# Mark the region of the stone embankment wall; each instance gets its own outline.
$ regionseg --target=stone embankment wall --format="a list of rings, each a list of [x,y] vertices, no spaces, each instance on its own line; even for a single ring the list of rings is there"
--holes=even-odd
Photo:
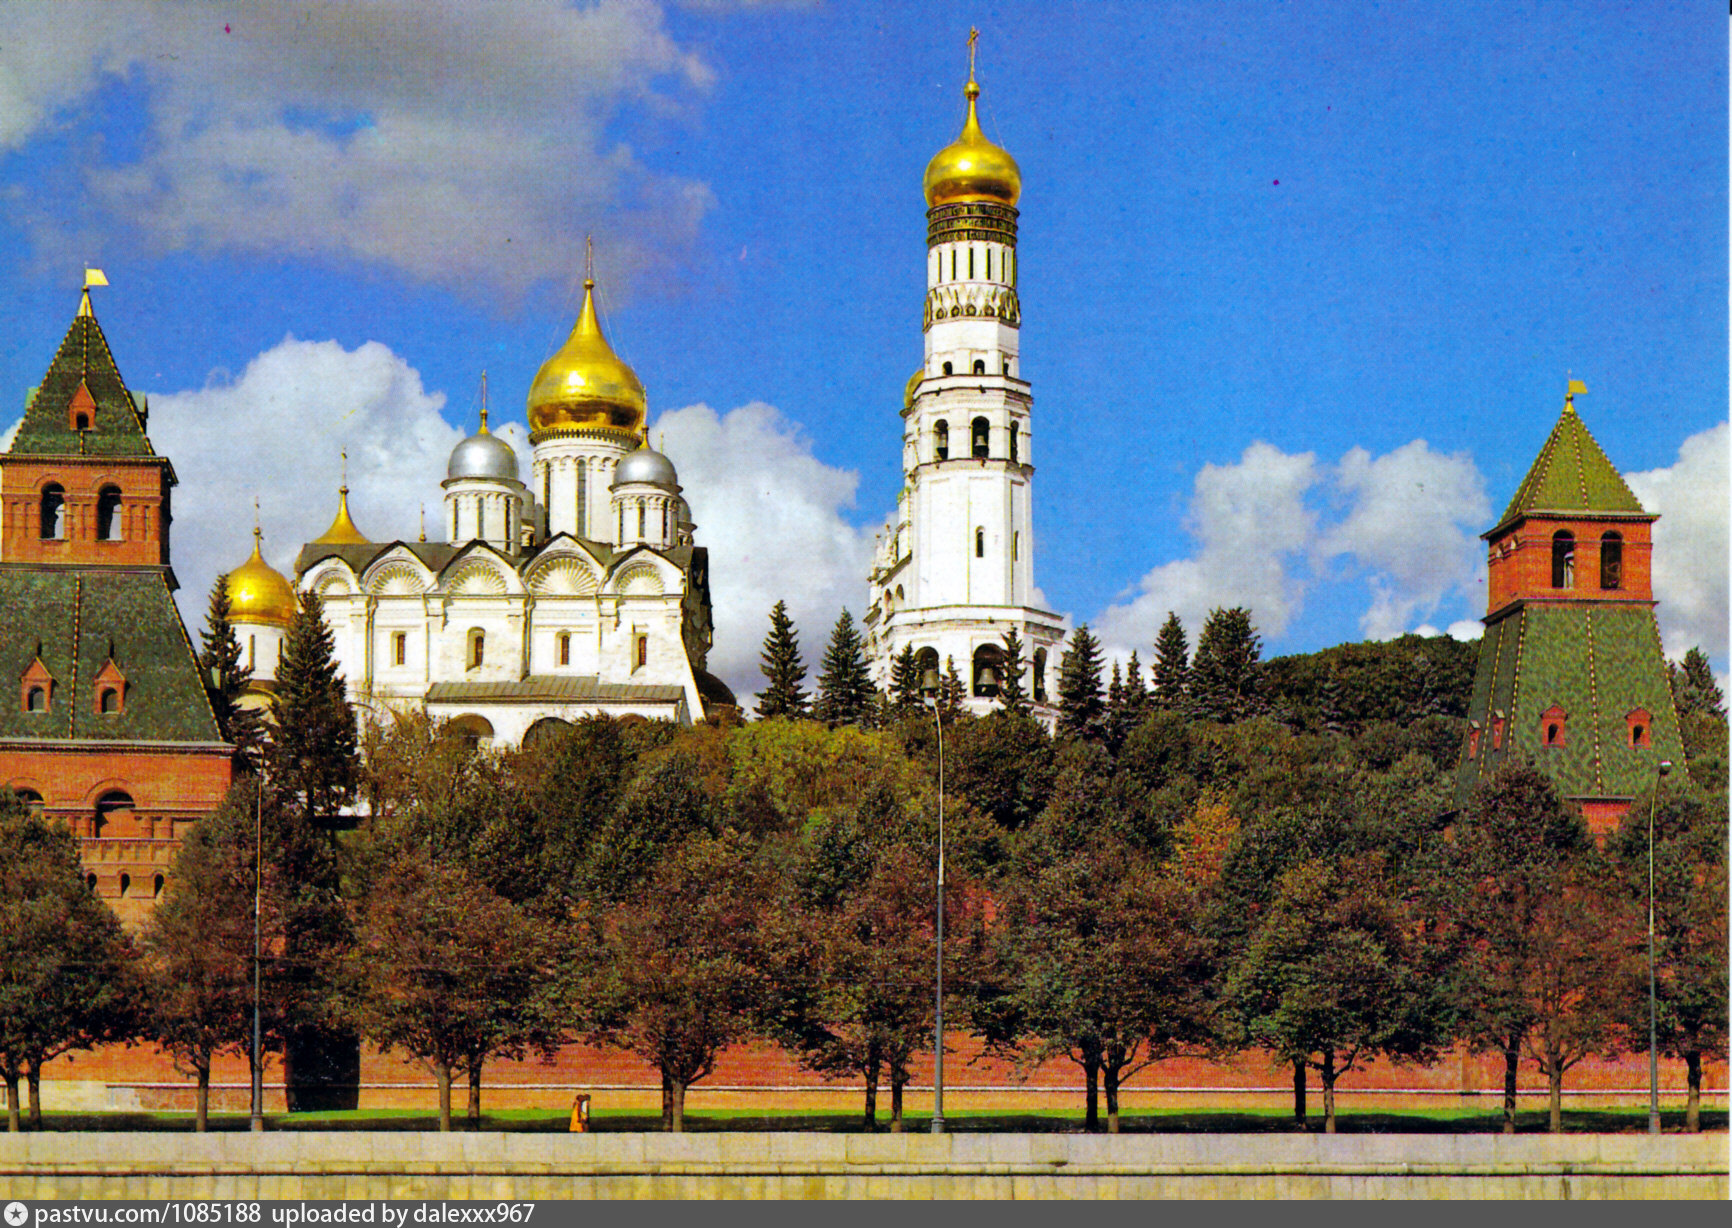
[[[0,1137],[0,1191],[10,1198],[434,1199],[699,1198],[1344,1198],[1727,1198],[1728,1172],[1726,1135],[1386,1135],[1328,1136],[841,1135],[772,1133],[534,1135],[358,1132],[261,1134],[42,1133]]]

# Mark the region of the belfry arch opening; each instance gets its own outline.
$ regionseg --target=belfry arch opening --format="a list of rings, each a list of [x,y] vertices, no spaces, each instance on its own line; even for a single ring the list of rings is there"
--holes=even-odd
[[[122,539],[121,500],[121,492],[117,486],[107,485],[102,488],[98,495],[96,507],[96,530],[98,539],[104,541],[118,541]]]
[[[1623,539],[1618,531],[1609,531],[1602,535],[1600,546],[1600,589],[1605,590],[1618,590],[1622,588],[1623,575],[1622,558]]]
[[[949,453],[949,433],[947,421],[940,419],[934,423],[933,431],[934,451],[935,458],[940,461],[947,460]]]
[[[984,417],[975,417],[971,424],[971,453],[974,458],[985,458],[989,456],[990,434],[990,425],[988,419]]]
[[[50,483],[42,489],[40,500],[40,537],[46,540],[59,540],[65,537],[65,498],[64,489],[59,483]]]
[[[985,644],[976,649],[973,659],[972,682],[972,694],[977,697],[995,697],[999,695],[1003,677],[1004,651],[999,645]]]
[[[1559,530],[1553,535],[1552,546],[1551,587],[1558,589],[1569,589],[1574,587],[1575,538],[1573,533],[1568,530]]]

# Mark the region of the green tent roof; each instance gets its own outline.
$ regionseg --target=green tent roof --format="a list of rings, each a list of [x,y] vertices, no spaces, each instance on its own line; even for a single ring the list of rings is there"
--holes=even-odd
[[[1645,515],[1644,510],[1568,401],[1563,412],[1508,508],[1498,522],[1500,528],[1518,517],[1538,513],[1592,514],[1597,513]]]
[[[121,376],[104,335],[93,314],[81,305],[41,384],[30,397],[22,423],[9,451],[15,455],[154,456],[154,452],[145,432],[145,421]],[[95,405],[91,429],[81,432],[71,426],[71,404],[81,384],[87,389]]]

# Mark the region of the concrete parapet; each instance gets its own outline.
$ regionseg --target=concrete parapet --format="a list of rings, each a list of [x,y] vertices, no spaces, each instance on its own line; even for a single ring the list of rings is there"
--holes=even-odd
[[[1171,1135],[710,1133],[677,1135],[628,1133],[550,1135],[545,1133],[294,1132],[261,1134],[52,1133],[0,1135],[0,1189],[20,1198],[555,1198],[588,1197],[817,1198],[1119,1197],[1182,1198],[1444,1197],[1549,1198],[1612,1197],[1727,1198],[1728,1159],[1726,1135]]]

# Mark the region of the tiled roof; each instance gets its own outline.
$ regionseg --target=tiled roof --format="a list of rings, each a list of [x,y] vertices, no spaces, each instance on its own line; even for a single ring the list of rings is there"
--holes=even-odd
[[[1483,638],[1469,717],[1480,725],[1479,753],[1473,760],[1463,759],[1457,780],[1456,805],[1464,805],[1475,782],[1491,773],[1512,753],[1527,755],[1552,778],[1565,797],[1630,798],[1651,784],[1659,761],[1683,762],[1683,748],[1653,613],[1646,604],[1582,605],[1529,603],[1490,624]],[[1565,712],[1564,746],[1545,746],[1540,716],[1555,705]],[[1628,714],[1638,708],[1651,715],[1650,747],[1630,747]],[[1492,749],[1492,720],[1500,710],[1507,721],[1503,748]]]
[[[1567,405],[1530,470],[1499,522],[1499,528],[1520,516],[1546,512],[1644,515],[1644,509],[1582,422],[1572,405]]]
[[[119,372],[104,335],[94,315],[81,313],[75,317],[41,384],[32,395],[10,452],[15,455],[153,456],[153,450],[145,432],[145,423]],[[92,429],[82,432],[72,429],[71,406],[82,385],[94,402]]]
[[[476,704],[537,702],[558,703],[613,702],[677,702],[685,696],[683,688],[671,685],[644,685],[601,682],[596,675],[532,676],[518,681],[483,682],[442,682],[431,684],[427,694],[427,703],[472,703]]]
[[[162,572],[150,569],[75,572],[0,565],[0,610],[5,610],[7,631],[0,639],[0,740],[31,739],[215,744],[221,740],[192,648]],[[55,681],[49,712],[33,713],[23,711],[21,680],[38,656]],[[104,715],[96,711],[94,680],[111,658],[126,681],[122,712]]]

